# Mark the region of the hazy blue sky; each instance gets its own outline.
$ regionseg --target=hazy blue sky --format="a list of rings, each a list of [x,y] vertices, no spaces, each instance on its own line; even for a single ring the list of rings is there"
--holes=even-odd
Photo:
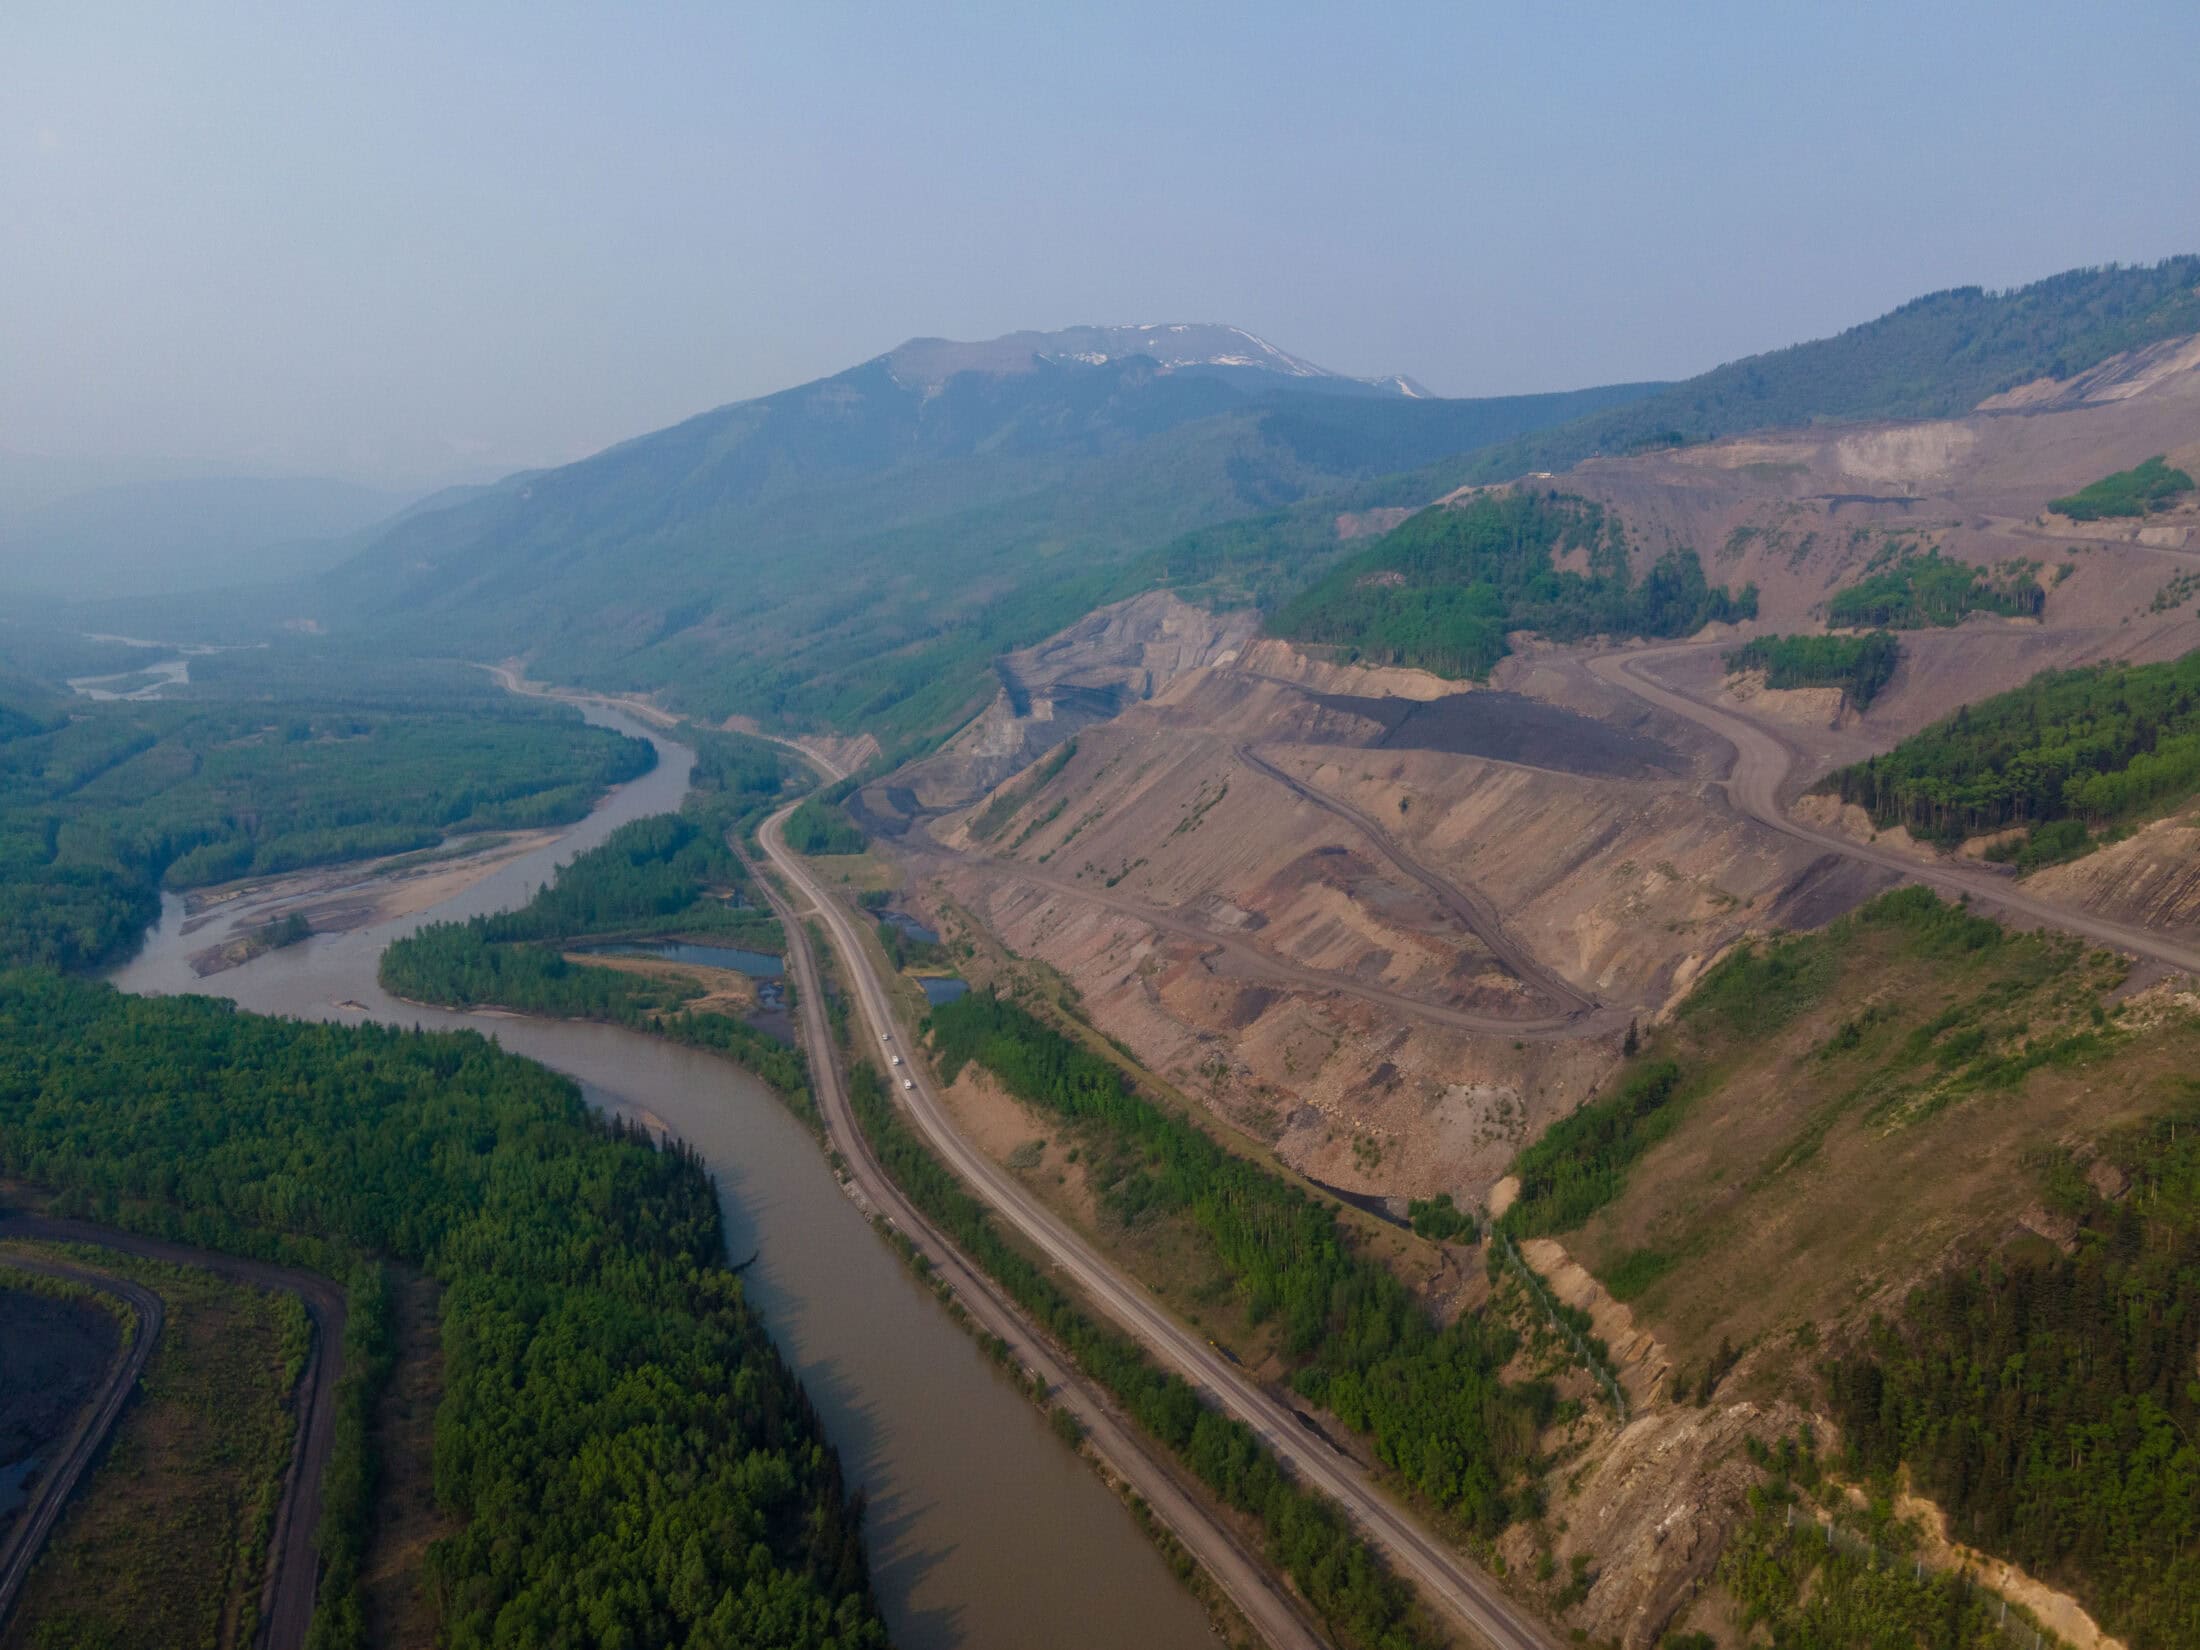
[[[561,460],[709,406],[832,372],[918,333],[971,337],[1085,321],[1227,319],[1341,371],[1408,371],[1444,394],[1499,393],[1685,373],[1862,320],[1924,290],[2200,248],[2199,4],[1949,4],[1142,6],[511,4],[255,5],[9,1],[0,8],[0,450],[183,457],[254,471],[321,470],[381,481]]]

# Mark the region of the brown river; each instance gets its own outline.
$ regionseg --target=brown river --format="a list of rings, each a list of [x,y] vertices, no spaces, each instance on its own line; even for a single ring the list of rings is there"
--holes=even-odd
[[[394,1001],[375,981],[383,946],[426,921],[464,917],[521,905],[558,865],[629,820],[679,806],[693,758],[687,748],[610,710],[589,710],[588,719],[655,742],[660,762],[555,842],[512,862],[431,910],[360,930],[319,936],[200,981],[186,957],[223,937],[220,918],[184,937],[182,902],[170,895],[139,956],[111,977],[123,989],[147,992],[212,991],[265,1014],[475,1029],[574,1078],[598,1107],[663,1124],[699,1150],[719,1180],[733,1258],[758,1255],[745,1280],[777,1343],[810,1391],[853,1484],[866,1491],[874,1581],[894,1642],[902,1649],[1209,1650],[1218,1642],[1200,1609],[1117,1501],[908,1272],[840,1191],[815,1140],[756,1078],[725,1061],[615,1028],[503,1015],[463,1015]]]

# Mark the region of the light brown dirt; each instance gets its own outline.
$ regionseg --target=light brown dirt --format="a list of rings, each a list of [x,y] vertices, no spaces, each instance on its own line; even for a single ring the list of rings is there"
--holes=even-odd
[[[1663,1393],[1673,1368],[1667,1351],[1651,1332],[1639,1324],[1628,1306],[1614,1300],[1591,1273],[1571,1257],[1562,1243],[1552,1238],[1531,1238],[1520,1244],[1522,1255],[1560,1301],[1590,1315],[1594,1335],[1609,1347],[1613,1367],[1632,1407],[1647,1408]]]
[[[1376,725],[1326,709],[1264,667],[1279,663],[1273,647],[1241,666],[1204,668],[1081,738],[1076,758],[991,838],[989,863],[942,866],[943,888],[1012,946],[1063,971],[1095,1019],[1165,1077],[1275,1145],[1290,1164],[1347,1190],[1422,1195],[1442,1190],[1478,1203],[1524,1140],[1582,1097],[1606,1069],[1630,1013],[1649,1018],[1741,931],[1806,915],[1823,875],[1814,851],[1783,843],[1733,814],[1713,787],[1691,775],[1628,783],[1435,751],[1364,749]],[[1389,857],[1395,851],[1476,897],[1540,964],[1603,1002],[1595,1037],[1552,1046],[1547,1007],[1463,922]],[[1261,764],[1383,827],[1380,836],[1302,797],[1237,753],[1249,734]],[[1610,702],[1564,661],[1541,656],[1526,668],[1586,703]],[[1481,1035],[1413,1013],[1413,1003],[1482,1016]],[[943,847],[973,848],[962,815],[932,826]],[[1273,958],[1289,977],[1247,968],[1241,959]]]
[[[1598,1576],[1585,1601],[1565,1619],[1595,1643],[1615,1643],[1627,1650],[1650,1650],[1714,1571],[1729,1529],[1745,1514],[1747,1492],[1760,1476],[1743,1451],[1745,1439],[1771,1440],[1795,1430],[1807,1417],[1789,1405],[1746,1401],[1702,1407],[1662,1405],[1639,1414],[1625,1428],[1606,1436],[1547,1485],[1552,1550],[1563,1574],[1576,1553],[1590,1556]],[[1535,1531],[1519,1524],[1499,1544],[1511,1568],[1534,1564]]]
[[[1319,692],[1376,697],[1391,697],[1423,701],[1439,699],[1461,691],[1467,685],[1418,669],[1340,663],[1324,659],[1281,640],[1261,637],[1248,644],[1241,661],[1247,673],[1269,676]]]
[[[701,987],[704,994],[684,1005],[694,1012],[719,1012],[743,1018],[757,1007],[756,981],[740,971],[645,957],[615,955],[598,952],[569,952],[565,954],[567,962],[653,978],[692,983]]]
[[[346,931],[417,913],[451,898],[520,857],[557,838],[558,831],[512,833],[480,851],[405,865],[416,856],[401,855],[219,885],[187,895],[185,930],[255,928],[301,913],[315,933]],[[248,956],[236,943],[224,941],[193,955],[194,970],[203,977],[237,965]]]
[[[1768,687],[1763,669],[1729,674],[1718,701],[1727,708],[1775,722],[1801,727],[1838,728],[1853,713],[1843,690],[1837,687],[1775,689]]]
[[[2031,891],[2079,909],[2154,929],[2190,932],[2200,928],[2200,813],[2188,811],[2141,826],[2132,836],[2071,862],[2037,871],[2024,880]]]
[[[971,1065],[938,1092],[961,1133],[997,1162],[1019,1175],[1034,1191],[1089,1233],[1098,1226],[1098,1209],[1081,1164],[1067,1160],[1075,1141],[1065,1139],[1061,1120],[1046,1117],[1012,1097]]]
[[[992,704],[938,753],[897,771],[889,784],[868,787],[858,802],[869,822],[886,822],[889,830],[914,809],[928,811],[967,807],[1085,727],[1153,697],[1188,672],[1235,660],[1256,627],[1251,611],[1210,614],[1167,592],[1151,592],[1098,610],[1041,644],[1005,655],[995,665],[1003,683]]]
[[[1895,1498],[1895,1516],[1914,1521],[1925,1534],[1920,1554],[1930,1568],[1946,1571],[1969,1571],[1988,1589],[2030,1610],[2040,1623],[2075,1650],[2125,1650],[2124,1642],[2107,1634],[2073,1597],[2042,1582],[2016,1566],[1949,1539],[1945,1514],[1937,1504],[1905,1487]]]

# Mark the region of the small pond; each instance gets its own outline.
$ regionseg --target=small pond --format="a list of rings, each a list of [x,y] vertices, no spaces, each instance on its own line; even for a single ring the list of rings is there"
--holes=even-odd
[[[892,909],[885,909],[877,913],[878,920],[895,928],[909,939],[926,944],[937,944],[939,940],[938,932],[906,912]]]
[[[734,970],[761,979],[779,978],[784,972],[784,959],[777,955],[739,948],[680,941],[634,941],[630,942],[611,942],[573,948],[578,951],[607,955],[645,957],[697,966]]]

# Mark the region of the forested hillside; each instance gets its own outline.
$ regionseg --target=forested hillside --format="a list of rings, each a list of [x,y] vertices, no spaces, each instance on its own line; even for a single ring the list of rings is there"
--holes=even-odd
[[[2200,330],[2200,256],[2180,256],[2156,264],[2078,269],[2004,292],[1969,286],[1927,295],[1841,334],[1727,364],[1636,402],[1492,447],[1440,472],[1450,482],[1504,479],[1534,470],[1560,470],[1595,454],[1620,454],[1817,421],[1948,417],[1968,411],[1984,399],[2043,377],[2068,378],[2118,353]]]
[[[1724,656],[1728,671],[1764,670],[1767,686],[1777,690],[1838,685],[1857,708],[1867,708],[1891,679],[1901,656],[1899,642],[1884,630],[1861,636],[1791,635],[1759,638]]]
[[[870,1597],[859,1519],[813,1411],[726,1269],[717,1193],[695,1160],[594,1119],[573,1084],[470,1033],[433,1035],[258,1018],[204,998],[140,999],[39,971],[0,975],[0,1171],[59,1189],[97,1218],[244,1253],[279,1254],[337,1271],[349,1256],[382,1256],[422,1267],[441,1280],[444,1395],[435,1417],[435,1495],[460,1528],[429,1551],[425,1570],[450,1650],[525,1643],[854,1648],[886,1643]],[[330,1645],[363,1643],[357,1617],[323,1626]]]
[[[2007,852],[2028,865],[2085,851],[2104,832],[2181,803],[2200,791],[2200,651],[2166,664],[2102,666],[2042,674],[2020,688],[1971,704],[1880,755],[1829,774],[1821,787],[1865,808],[1882,827],[1900,824],[1921,837],[1943,842],[2020,825],[2030,829],[2026,843]]]
[[[1149,548],[1200,524],[1264,510],[1626,401],[1651,385],[1473,401],[1334,394],[1284,376],[1164,372],[1140,355],[1093,363],[1026,356],[1020,363],[923,382],[886,356],[826,380],[706,414],[559,470],[524,475],[448,509],[417,512],[329,579],[319,603],[327,625],[384,634],[395,645],[491,659],[524,652],[542,677],[619,689],[666,689],[681,706],[716,716],[739,710],[781,725],[862,727],[905,742],[950,726],[990,694],[989,661],[1140,587],[1127,566]]]
[[[1828,1369],[1834,1410],[1857,1467],[1885,1474],[1906,1463],[1952,1516],[1954,1535],[2078,1591],[2134,1650],[2168,1650],[2200,1639],[2200,1447],[2200,1312],[2200,1086],[2188,1082],[2181,1102],[2150,1124],[2118,1134],[2091,1170],[2064,1154],[2048,1162],[2041,1189],[2048,1207],[2077,1227],[2069,1252],[2039,1241],[1957,1264],[1919,1289],[1898,1321],[1882,1321]]]
[[[1293,379],[1163,372],[1135,355],[1092,364],[1056,358],[905,384],[888,356],[816,384],[721,409],[559,470],[524,475],[443,508],[416,511],[328,580],[317,602],[327,623],[401,644],[486,658],[525,652],[541,675],[613,689],[660,690],[699,713],[750,713],[773,725],[870,729],[904,754],[955,725],[988,697],[987,662],[1159,581],[1285,601],[1338,552],[1337,513],[1370,505],[1421,504],[1467,480],[1503,480],[1584,458],[1816,420],[1937,416],[1967,410],[1988,394],[2200,327],[2200,258],[2145,267],[2080,270],[2007,293],[1967,288],[1932,295],[1837,336],[1723,366],[1678,386],[1629,385],[1563,395],[1456,402],[1317,393]],[[1462,660],[1487,652],[1471,641],[1440,645]]]
[[[1550,490],[1515,488],[1477,494],[1461,505],[1424,510],[1281,607],[1269,623],[1275,635],[1337,648],[1348,658],[1416,666],[1454,677],[1481,678],[1507,653],[1506,632],[1526,628],[1560,641],[1595,635],[1688,635],[1709,622],[1753,616],[1756,593],[1709,586],[1694,552],[1670,551],[1637,584],[1630,573],[1624,526],[1600,506]],[[1586,571],[1556,566],[1557,559],[1577,553]]]
[[[1839,1425],[1840,1465],[1875,1498],[1873,1511],[1829,1495],[1831,1512],[1898,1551],[1911,1542],[1886,1514],[1899,1465],[1949,1514],[1951,1535],[2070,1591],[2126,1644],[2153,1650],[2200,1641],[2200,1588],[2189,1538],[2200,1525],[2200,1324],[2190,1306],[2200,1275],[2200,1091],[2191,1078],[2200,1021],[2177,1002],[2124,996],[2126,962],[2054,933],[2012,931],[1913,886],[1890,893],[1815,933],[1773,936],[1734,951],[1708,972],[1601,1095],[1550,1128],[1515,1160],[1520,1194],[1502,1220],[1520,1235],[1555,1234],[1673,1355],[1670,1399],[1702,1402],[1798,1392]],[[1972,1642],[1960,1590],[1888,1590],[1828,1558],[1753,1518],[1720,1571],[1738,1600],[1800,1644]]]

